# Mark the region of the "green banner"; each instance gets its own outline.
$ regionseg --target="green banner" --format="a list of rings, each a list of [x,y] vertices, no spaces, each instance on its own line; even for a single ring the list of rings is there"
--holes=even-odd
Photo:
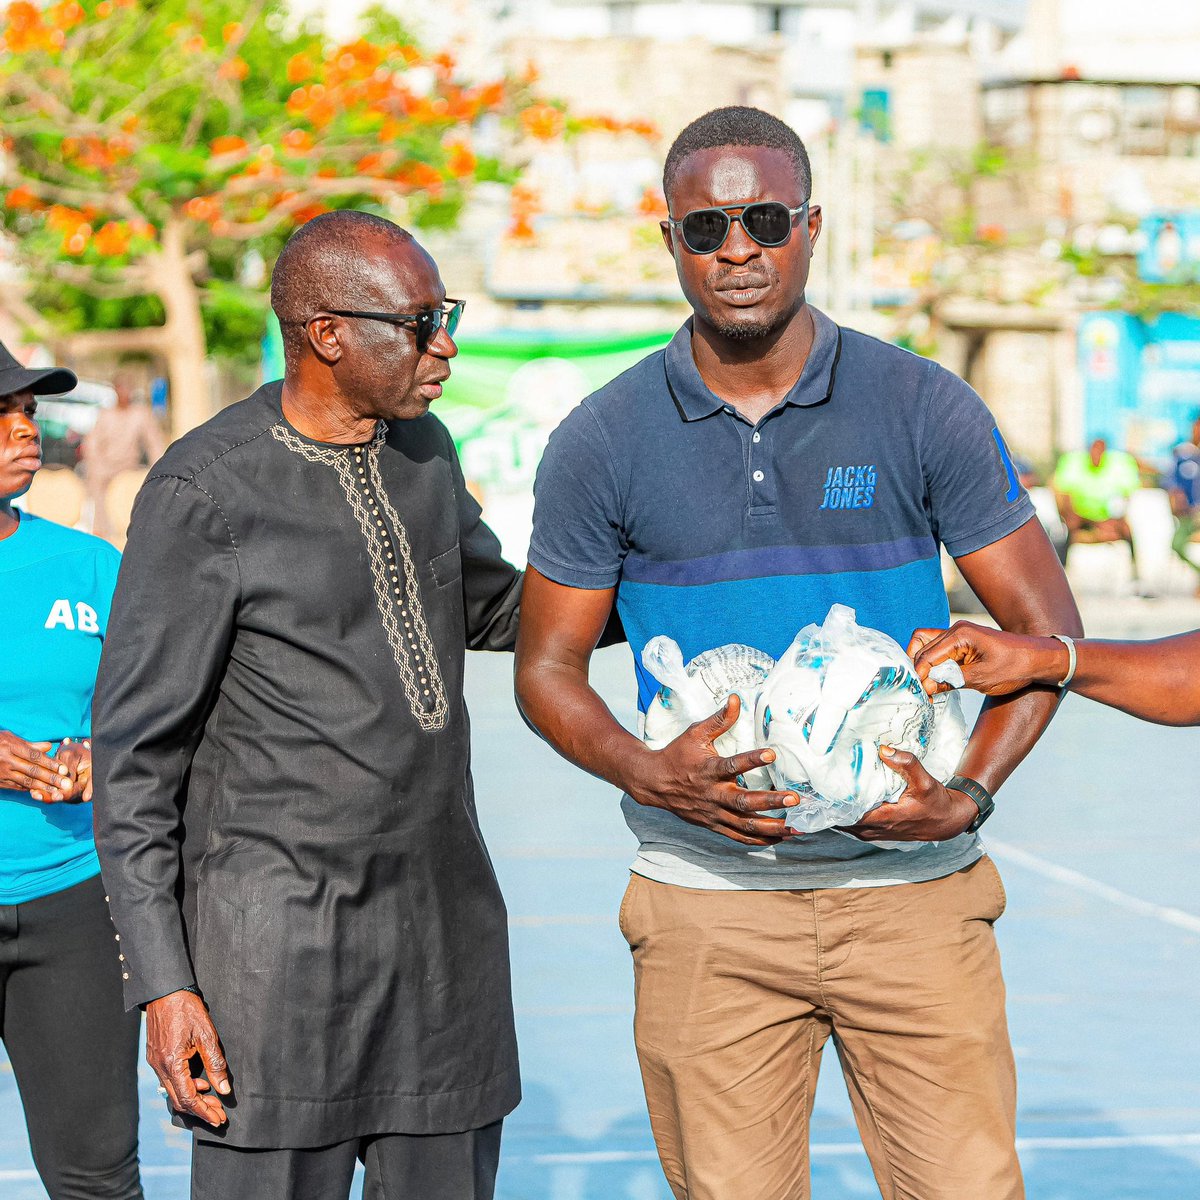
[[[460,340],[460,354],[452,361],[452,376],[434,410],[446,424],[458,444],[467,478],[482,492],[528,492],[549,434],[579,401],[669,341],[671,332],[617,336],[575,336],[515,333]]]
[[[674,331],[626,335],[577,335],[513,332],[457,339],[460,353],[451,363],[452,375],[433,411],[447,425],[458,447],[466,481],[485,507],[487,520],[500,537],[507,556],[523,563],[532,523],[532,491],[535,474],[549,436],[567,413],[588,395],[669,341]],[[264,344],[263,378],[282,376],[282,348],[277,324],[271,322]]]

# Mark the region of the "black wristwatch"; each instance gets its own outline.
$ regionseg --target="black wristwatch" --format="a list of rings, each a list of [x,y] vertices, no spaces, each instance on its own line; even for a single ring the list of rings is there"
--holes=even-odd
[[[995,807],[994,799],[989,792],[975,780],[956,774],[944,784],[948,790],[957,790],[968,796],[979,810],[978,814],[964,832],[975,833],[992,814]]]

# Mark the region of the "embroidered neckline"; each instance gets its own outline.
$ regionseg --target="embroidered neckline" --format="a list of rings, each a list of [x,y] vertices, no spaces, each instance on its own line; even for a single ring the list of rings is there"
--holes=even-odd
[[[387,436],[387,425],[379,421],[374,438],[369,443],[341,448],[310,444],[280,422],[271,428],[272,435],[291,451],[308,461],[333,467],[366,542],[378,608],[384,631],[398,668],[411,711],[422,729],[433,733],[445,727],[449,709],[444,683],[421,601],[419,580],[406,530],[381,481],[378,458]]]

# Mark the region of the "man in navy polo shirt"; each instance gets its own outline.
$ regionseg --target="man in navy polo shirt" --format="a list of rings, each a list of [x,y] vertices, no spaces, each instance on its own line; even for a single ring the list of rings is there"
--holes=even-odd
[[[669,344],[584,401],[553,434],[540,470],[518,653],[517,697],[527,717],[564,756],[623,789],[626,819],[641,843],[620,920],[634,955],[637,1007],[635,1034],[653,1129],[666,1176],[678,1200],[798,1200],[809,1196],[807,1130],[822,1046],[832,1036],[884,1200],[1011,1200],[1024,1194],[1014,1146],[1015,1081],[993,925],[1004,909],[1003,888],[974,831],[991,809],[991,797],[1050,722],[1059,694],[1043,688],[985,706],[951,788],[932,780],[909,754],[886,757],[908,784],[904,795],[844,834],[792,835],[772,812],[796,798],[738,787],[737,775],[771,760],[769,749],[722,759],[712,741],[736,719],[736,700],[656,753],[619,726],[588,682],[588,661],[615,600],[637,662],[648,638],[665,633],[680,644],[685,660],[722,643],[744,642],[778,657],[802,625],[823,619],[832,603],[853,605],[860,621],[906,643],[916,628],[943,625],[949,616],[938,563],[941,542],[1003,629],[1074,635],[1081,625],[1065,579],[986,406],[961,380],[934,364],[838,325],[804,301],[811,248],[822,227],[804,147],[790,128],[759,110],[729,107],[704,115],[680,134],[668,156],[663,181],[671,215],[662,232],[694,315]],[[656,684],[638,667],[639,703],[644,712]],[[931,843],[905,852],[873,846],[875,840]]]

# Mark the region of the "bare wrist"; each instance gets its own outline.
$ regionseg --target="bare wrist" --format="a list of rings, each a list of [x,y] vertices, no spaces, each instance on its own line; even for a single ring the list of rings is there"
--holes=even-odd
[[[639,742],[627,749],[621,748],[616,760],[617,768],[612,783],[639,803],[645,804],[643,797],[650,789],[647,785],[657,767],[657,752]]]

